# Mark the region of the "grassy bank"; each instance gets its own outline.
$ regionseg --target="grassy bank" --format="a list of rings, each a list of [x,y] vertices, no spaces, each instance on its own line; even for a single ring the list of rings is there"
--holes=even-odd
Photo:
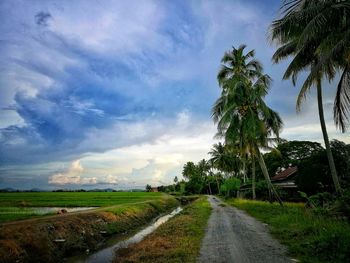
[[[226,202],[240,209],[244,210],[252,216],[269,225],[271,232],[275,237],[288,247],[292,256],[304,262],[347,262],[350,257],[350,225],[344,221],[331,216],[317,215],[311,210],[307,208],[302,204],[289,203],[285,203],[285,207],[281,207],[277,204],[271,204],[267,202],[237,199],[233,199]]]
[[[99,245],[111,235],[123,233],[131,231],[140,226],[148,223],[157,216],[176,207],[178,203],[174,197],[164,195],[156,200],[119,205],[108,207],[99,211],[90,212],[75,214],[66,214],[48,218],[30,219],[32,220],[0,225],[0,262],[61,262],[66,257],[89,250],[93,250],[97,249]]]
[[[201,197],[185,208],[183,212],[159,227],[156,231],[144,239],[143,241],[128,248],[118,251],[114,262],[143,262],[147,263],[162,262],[196,262],[199,252],[202,240],[210,213],[211,209],[206,197]]]

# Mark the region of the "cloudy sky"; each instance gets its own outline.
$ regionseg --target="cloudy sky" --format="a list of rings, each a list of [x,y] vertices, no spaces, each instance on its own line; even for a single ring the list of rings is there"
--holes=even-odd
[[[117,1],[99,0],[92,1],[2,0],[0,6],[0,188],[9,187],[27,189],[37,187],[42,189],[111,187],[116,188],[143,187],[148,183],[155,185],[170,183],[176,175],[180,175],[184,162],[208,158],[207,153],[214,142],[215,127],[210,118],[210,109],[220,92],[215,78],[224,51],[244,43],[251,49],[256,49],[256,56],[264,65],[265,70],[274,80],[267,103],[281,114],[285,124],[282,137],[291,139],[323,141],[318,119],[315,95],[311,92],[300,115],[295,113],[295,100],[298,89],[280,78],[287,64],[272,65],[271,58],[275,48],[268,40],[268,25],[277,16],[281,1],[274,0],[188,1]],[[335,87],[325,82],[324,104],[330,137],[350,142],[349,134],[342,134],[335,130],[331,115]]]

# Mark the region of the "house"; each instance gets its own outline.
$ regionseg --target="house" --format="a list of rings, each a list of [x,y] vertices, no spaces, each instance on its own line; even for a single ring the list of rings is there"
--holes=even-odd
[[[278,173],[270,179],[272,183],[280,188],[284,189],[288,189],[297,188],[297,186],[295,183],[295,178],[297,174],[298,169],[295,165],[294,167],[290,167],[286,168],[287,169],[282,168],[282,171]]]
[[[279,189],[283,190],[285,192],[285,196],[282,197],[286,199],[293,201],[294,200],[298,200],[299,198],[298,190],[297,186],[295,182],[295,179],[297,175],[298,168],[295,165],[294,167],[282,168],[280,172],[276,173],[272,178],[271,176],[271,183]],[[253,184],[249,183],[247,184],[243,184],[237,192],[237,197],[244,197],[248,192],[251,196],[250,192],[251,192],[252,185]]]
[[[272,184],[283,191],[284,193],[282,198],[286,199],[290,201],[297,201],[300,199],[300,195],[298,192],[298,188],[295,182],[296,177],[297,175],[298,169],[295,165],[294,167],[289,167],[285,169],[283,168],[281,172],[278,173],[274,176],[271,179]]]
[[[151,192],[158,192],[158,187],[152,187],[150,191]]]

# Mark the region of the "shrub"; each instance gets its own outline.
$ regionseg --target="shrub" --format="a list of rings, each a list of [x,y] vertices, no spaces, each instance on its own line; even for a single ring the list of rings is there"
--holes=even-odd
[[[221,194],[227,196],[225,197],[230,197],[234,196],[237,190],[239,190],[240,186],[240,179],[233,177],[225,180],[223,184],[222,184],[220,188],[220,192]]]

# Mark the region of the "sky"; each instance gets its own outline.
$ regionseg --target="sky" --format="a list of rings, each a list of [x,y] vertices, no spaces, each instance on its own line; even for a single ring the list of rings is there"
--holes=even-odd
[[[0,5],[0,127],[0,188],[30,189],[34,188],[47,189],[110,188],[117,189],[144,188],[147,183],[153,186],[172,183],[175,176],[181,177],[183,163],[209,158],[208,153],[213,144],[218,141],[214,138],[216,128],[210,116],[210,109],[220,93],[216,78],[224,52],[245,43],[248,50],[255,49],[257,58],[263,63],[265,72],[274,80],[266,100],[269,106],[279,112],[284,122],[284,128],[280,136],[289,140],[309,140],[323,142],[317,112],[317,106],[314,91],[309,94],[300,114],[295,113],[295,104],[298,87],[293,87],[291,81],[281,80],[288,61],[277,65],[272,63],[271,57],[277,47],[268,40],[268,27],[272,20],[278,17],[281,0],[227,0],[159,1],[59,0],[1,0]],[[342,134],[335,129],[331,114],[336,84],[324,82],[324,101],[325,115],[330,138],[337,139],[350,143],[349,133]]]

